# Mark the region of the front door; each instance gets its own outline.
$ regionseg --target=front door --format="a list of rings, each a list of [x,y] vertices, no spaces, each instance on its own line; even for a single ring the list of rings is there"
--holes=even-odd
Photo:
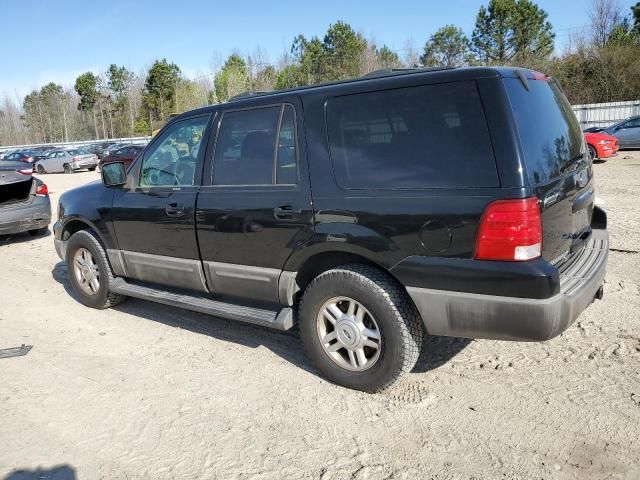
[[[121,258],[124,264],[124,275],[130,278],[161,284],[206,291],[206,287],[198,251],[195,227],[195,206],[201,175],[201,167],[204,156],[204,147],[209,115],[201,115],[172,123],[153,140],[142,156],[129,172],[134,185],[122,190],[116,190],[112,210],[112,218]]]
[[[210,290],[217,293],[268,301],[278,301],[278,282],[284,265],[291,252],[305,242],[313,232],[311,196],[307,178],[300,106],[296,98],[291,101],[246,109],[228,109],[222,111],[216,122],[217,132],[215,145],[209,151],[202,187],[197,201],[196,216],[199,243],[205,272]]]

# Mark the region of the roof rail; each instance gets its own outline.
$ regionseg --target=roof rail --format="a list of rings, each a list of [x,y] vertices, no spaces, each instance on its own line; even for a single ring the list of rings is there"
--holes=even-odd
[[[229,98],[228,101],[232,101],[256,96],[264,95],[273,92],[267,91],[247,91],[242,93],[241,93]]]
[[[359,78],[372,78],[403,74],[410,73],[427,72],[452,69],[457,67],[433,67],[429,68],[417,67],[412,67],[408,68],[388,68],[375,70],[365,74]]]

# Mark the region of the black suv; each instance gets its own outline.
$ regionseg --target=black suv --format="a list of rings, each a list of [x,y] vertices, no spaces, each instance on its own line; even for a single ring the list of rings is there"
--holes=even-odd
[[[596,206],[591,164],[578,122],[556,81],[538,72],[509,68],[466,68],[439,70],[388,71],[353,80],[269,93],[249,94],[225,103],[184,113],[168,122],[127,171],[119,161],[103,167],[103,180],[63,193],[54,230],[56,250],[69,267],[71,280],[81,302],[95,308],[111,307],[131,296],[286,331],[297,325],[309,356],[323,375],[342,386],[369,391],[381,390],[414,367],[424,334],[527,341],[547,340],[563,332],[593,300],[601,296],[608,251],[605,213]]]

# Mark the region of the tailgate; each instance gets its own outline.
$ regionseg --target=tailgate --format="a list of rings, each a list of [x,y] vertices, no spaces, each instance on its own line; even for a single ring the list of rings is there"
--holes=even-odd
[[[589,236],[595,196],[591,161],[587,155],[582,132],[569,103],[556,82],[549,77],[536,75],[529,78],[527,85],[518,78],[507,78],[503,80],[508,93],[517,126],[529,182],[540,203],[543,235],[542,256],[549,261],[553,261],[572,251],[580,249]]]

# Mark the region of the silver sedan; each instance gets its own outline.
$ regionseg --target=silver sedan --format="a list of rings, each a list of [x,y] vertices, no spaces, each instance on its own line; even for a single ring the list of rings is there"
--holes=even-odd
[[[77,150],[71,149],[68,150],[60,149],[49,152],[44,159],[38,161],[35,166],[35,170],[40,174],[47,173],[61,172],[68,173],[74,173],[76,170],[87,169],[91,171],[95,170],[98,164],[98,157],[94,154],[87,154]]]

